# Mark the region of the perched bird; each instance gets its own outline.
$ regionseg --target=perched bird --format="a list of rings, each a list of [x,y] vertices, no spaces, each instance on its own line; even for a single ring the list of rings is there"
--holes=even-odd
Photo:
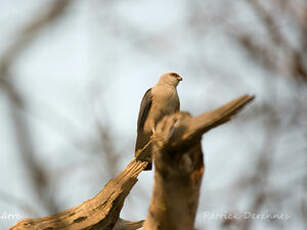
[[[164,116],[172,114],[177,112],[180,108],[180,104],[176,88],[180,81],[182,81],[182,77],[173,72],[169,72],[162,75],[159,80],[157,84],[152,88],[147,90],[142,100],[139,112],[137,124],[137,138],[135,148],[135,153],[146,145],[150,139],[155,130],[155,128],[158,123]],[[151,145],[146,149],[147,153],[143,155],[147,156],[147,158],[142,160],[150,162],[145,170],[152,170],[152,164],[151,153],[152,149]]]

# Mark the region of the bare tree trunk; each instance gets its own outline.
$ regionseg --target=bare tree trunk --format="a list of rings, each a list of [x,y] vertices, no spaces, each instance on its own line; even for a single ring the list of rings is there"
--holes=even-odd
[[[194,141],[191,145],[183,146],[178,149],[164,150],[156,149],[155,156],[155,182],[152,199],[147,218],[146,219],[144,227],[145,230],[151,230],[166,229],[170,230],[174,229],[179,230],[188,230],[193,229],[198,203],[202,176],[204,171],[203,159],[203,155],[201,150],[200,139]]]
[[[211,112],[193,118],[187,113],[179,113],[163,119],[158,125],[154,138],[155,183],[151,202],[148,215],[145,221],[144,230],[193,230],[199,198],[201,182],[204,171],[203,157],[200,140],[202,135],[209,130],[227,121],[241,108],[254,98],[247,96],[243,96]]]

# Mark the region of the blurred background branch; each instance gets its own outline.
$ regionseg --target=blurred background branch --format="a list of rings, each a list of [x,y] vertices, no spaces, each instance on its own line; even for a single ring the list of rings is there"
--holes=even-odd
[[[59,211],[52,197],[46,190],[48,187],[49,178],[43,166],[35,157],[35,149],[32,142],[30,127],[23,113],[20,112],[19,108],[24,108],[26,104],[18,89],[15,87],[14,78],[11,73],[11,67],[25,49],[29,47],[41,30],[42,30],[47,26],[51,24],[63,14],[65,9],[69,4],[70,1],[64,0],[55,0],[51,5],[46,8],[46,12],[42,14],[40,9],[39,16],[36,17],[18,33],[17,38],[6,50],[5,53],[1,55],[0,62],[0,75],[1,89],[7,94],[7,103],[12,125],[15,132],[15,141],[23,164],[27,171],[27,179],[33,188],[32,193],[36,194],[36,198],[39,203],[44,206],[46,211],[51,213]]]

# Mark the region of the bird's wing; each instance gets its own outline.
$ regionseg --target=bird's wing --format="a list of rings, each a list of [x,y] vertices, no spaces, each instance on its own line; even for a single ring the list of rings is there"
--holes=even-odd
[[[137,126],[137,139],[135,148],[136,150],[142,147],[146,144],[148,138],[144,138],[144,134],[143,131],[145,122],[148,116],[149,112],[151,108],[152,102],[152,94],[151,89],[152,88],[148,89],[143,97],[140,108],[138,117]]]
[[[151,89],[152,88],[148,89],[143,97],[140,108],[138,117],[137,126],[137,130],[138,132],[142,130],[143,130],[145,122],[149,113],[152,103],[152,96]]]

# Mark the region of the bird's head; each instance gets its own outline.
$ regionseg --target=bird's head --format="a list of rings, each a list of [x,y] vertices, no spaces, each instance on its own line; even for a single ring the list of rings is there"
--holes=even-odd
[[[158,84],[164,84],[169,85],[175,87],[179,84],[179,82],[183,80],[181,76],[178,74],[174,72],[168,72],[164,74],[160,77]]]

